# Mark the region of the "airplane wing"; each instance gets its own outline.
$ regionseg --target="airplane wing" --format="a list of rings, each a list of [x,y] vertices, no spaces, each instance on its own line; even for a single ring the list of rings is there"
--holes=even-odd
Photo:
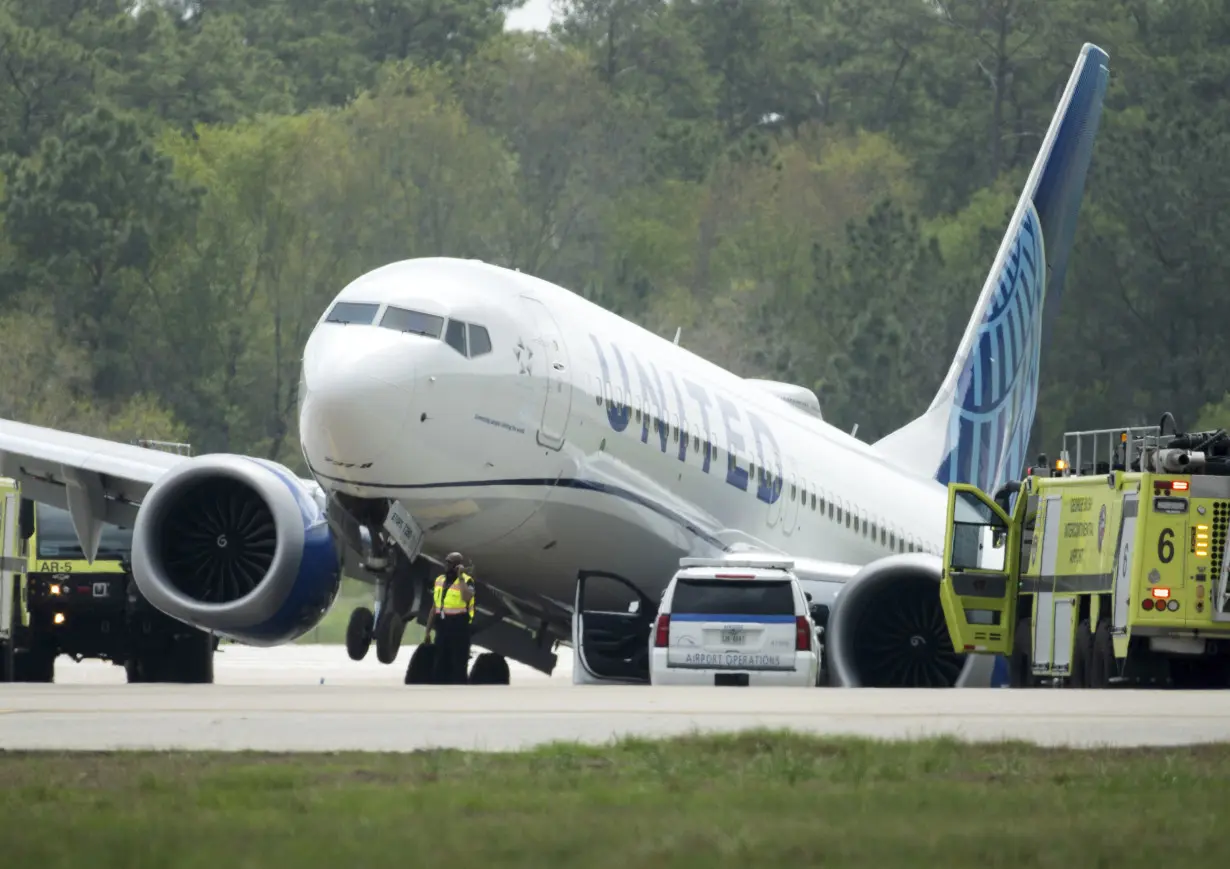
[[[157,450],[0,419],[0,474],[18,481],[26,498],[73,510],[73,502],[83,500],[102,521],[113,524],[130,526],[135,519],[136,508],[152,484],[164,473],[188,457]]]
[[[83,550],[91,562],[96,554],[103,523],[132,528],[139,506],[153,484],[166,472],[191,458],[158,450],[7,420],[0,420],[0,474],[20,483],[23,497],[68,510]],[[315,496],[320,487],[312,480],[300,480]]]

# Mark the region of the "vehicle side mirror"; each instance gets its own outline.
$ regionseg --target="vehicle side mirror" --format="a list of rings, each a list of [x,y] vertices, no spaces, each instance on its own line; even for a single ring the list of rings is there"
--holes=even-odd
[[[829,606],[822,604],[817,604],[813,603],[810,607],[810,613],[813,621],[818,628],[826,626],[829,615]]]
[[[810,603],[812,602],[813,598],[812,594],[809,592],[805,592],[805,598],[809,604]]]
[[[35,506],[34,502],[28,499],[22,498],[20,503],[18,521],[19,532],[21,540],[29,540],[34,533],[35,529]]]

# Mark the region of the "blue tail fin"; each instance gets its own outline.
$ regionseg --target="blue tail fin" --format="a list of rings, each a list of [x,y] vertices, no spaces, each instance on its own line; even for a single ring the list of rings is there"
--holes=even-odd
[[[990,493],[1023,471],[1036,408],[1040,359],[1045,327],[1058,306],[1108,79],[1108,54],[1092,44],[1085,44],[1069,79],[949,371],[926,413],[878,442],[875,446],[893,462],[942,482],[971,483]]]

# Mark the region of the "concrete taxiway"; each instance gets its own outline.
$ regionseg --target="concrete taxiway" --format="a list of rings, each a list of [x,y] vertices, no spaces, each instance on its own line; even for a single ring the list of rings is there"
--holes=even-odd
[[[374,647],[360,663],[350,660],[343,645],[291,644],[268,648],[223,644],[215,655],[215,685],[319,685],[323,679],[326,685],[403,685],[406,668],[415,646],[403,645],[393,663],[384,666],[377,661]],[[123,668],[105,662],[90,660],[77,663],[63,656],[56,661],[55,683],[66,685],[121,685],[127,682]],[[563,649],[556,667],[551,676],[515,662],[509,662],[511,681],[515,684],[530,682],[570,683],[572,658],[569,650]]]
[[[1051,745],[1175,745],[1221,740],[1230,727],[1230,692],[915,690],[653,688],[648,686],[575,687],[567,670],[553,677],[515,669],[511,686],[479,687],[404,686],[400,667],[350,662],[338,647],[290,647],[262,650],[233,648],[218,658],[216,685],[195,686],[99,684],[99,678],[122,683],[121,669],[61,663],[55,685],[0,685],[0,748],[20,750],[196,749],[294,751],[382,750],[403,751],[435,747],[509,751],[558,740],[600,743],[626,735],[655,736],[767,726],[823,734],[857,734],[888,739],[944,735],[976,740],[1015,738]]]

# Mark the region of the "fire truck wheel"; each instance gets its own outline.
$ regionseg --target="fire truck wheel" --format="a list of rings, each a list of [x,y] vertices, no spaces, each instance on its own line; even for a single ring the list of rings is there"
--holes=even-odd
[[[1093,636],[1089,687],[1097,689],[1108,688],[1110,684],[1110,679],[1115,670],[1115,661],[1109,621],[1102,620],[1098,625]]]
[[[1076,689],[1084,689],[1090,687],[1091,683],[1090,665],[1092,660],[1093,638],[1088,619],[1084,619],[1078,624],[1074,641],[1073,655],[1068,687]]]
[[[1009,683],[1011,688],[1028,688],[1033,687],[1033,678],[1031,670],[1032,646],[1031,623],[1030,618],[1026,617],[1018,621],[1014,638],[1013,650],[1009,660]]]

